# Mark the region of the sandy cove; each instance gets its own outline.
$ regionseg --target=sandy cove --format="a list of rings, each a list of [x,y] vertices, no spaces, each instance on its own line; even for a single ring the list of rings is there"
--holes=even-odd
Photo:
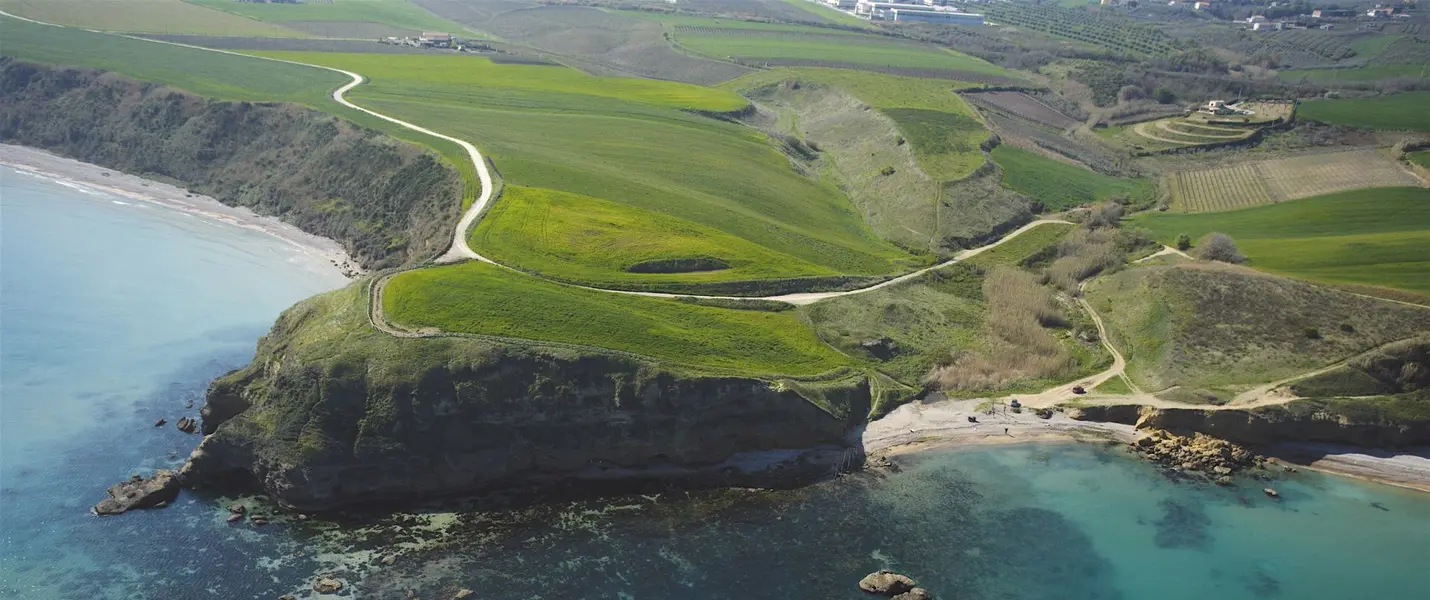
[[[909,403],[899,407],[884,417],[870,423],[862,433],[862,442],[867,454],[895,454],[948,446],[979,445],[1058,440],[1107,440],[1128,443],[1137,439],[1137,431],[1130,425],[1074,420],[1055,410],[1049,419],[1040,418],[1029,408],[1015,414],[999,403],[994,414],[978,409],[980,405],[988,406],[989,401],[980,399],[956,400],[934,395],[929,401]],[[968,417],[975,417],[978,422],[970,422]]]
[[[0,144],[0,164],[19,170],[56,181],[63,185],[76,186],[227,223],[276,237],[307,254],[318,256],[351,279],[365,272],[336,241],[305,232],[276,218],[259,215],[246,208],[228,206],[210,197],[192,193],[180,187],[124,173],[111,169],[55,155],[43,150],[23,146]]]
[[[1050,419],[1042,419],[1027,408],[1015,414],[999,403],[993,414],[988,414],[989,401],[981,399],[956,400],[934,395],[929,401],[906,404],[868,425],[860,435],[865,451],[870,456],[888,456],[930,450],[980,445],[1059,441],[1112,442],[1131,443],[1142,435],[1132,425],[1074,420],[1055,410]],[[1281,443],[1260,450],[1279,461],[1318,471],[1430,493],[1430,447],[1395,452],[1331,444]],[[977,423],[968,421],[969,416],[976,417]]]

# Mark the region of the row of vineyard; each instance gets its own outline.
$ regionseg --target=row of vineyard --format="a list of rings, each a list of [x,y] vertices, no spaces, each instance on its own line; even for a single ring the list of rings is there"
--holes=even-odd
[[[1268,37],[1272,45],[1281,44],[1298,50],[1307,51],[1332,61],[1344,60],[1356,56],[1356,51],[1347,44],[1347,36],[1333,34],[1317,30],[1308,30],[1290,30],[1277,33]]]
[[[1269,203],[1272,201],[1266,188],[1255,169],[1247,164],[1196,171],[1179,172],[1175,176],[1175,188],[1178,207],[1182,212],[1218,212]]]
[[[979,7],[989,20],[1002,24],[1016,26],[1090,44],[1122,53],[1156,55],[1167,54],[1176,50],[1172,39],[1157,28],[1136,24],[1123,18],[1058,7],[1051,5],[1033,5],[1002,2]]]

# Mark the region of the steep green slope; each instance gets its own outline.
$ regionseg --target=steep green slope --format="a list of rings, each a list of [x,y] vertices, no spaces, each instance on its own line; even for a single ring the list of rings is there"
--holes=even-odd
[[[799,174],[763,135],[740,126],[695,115],[672,107],[707,110],[735,107],[730,94],[667,81],[632,84],[593,77],[561,66],[495,65],[481,58],[328,54],[280,54],[362,72],[372,81],[350,94],[358,103],[480,144],[508,184],[567,192],[625,204],[714,228],[787,256],[849,275],[876,275],[894,272],[909,263],[908,255],[877,239],[839,191]],[[775,263],[771,269],[789,277],[807,271],[799,266],[781,271]],[[517,83],[510,87],[501,84],[510,72]],[[435,70],[451,82],[429,74]]]

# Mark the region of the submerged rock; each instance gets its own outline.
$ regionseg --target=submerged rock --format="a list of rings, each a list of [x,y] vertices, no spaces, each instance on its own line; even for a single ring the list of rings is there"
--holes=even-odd
[[[344,583],[340,580],[329,577],[323,577],[318,579],[314,582],[312,587],[315,592],[326,594],[332,594],[338,592],[344,587]]]
[[[893,596],[893,600],[933,600],[933,596],[926,589],[915,587],[906,592]]]
[[[127,481],[113,485],[108,490],[109,498],[102,501],[93,507],[93,512],[100,515],[116,515],[130,510],[162,507],[177,497],[179,490],[179,482],[174,472],[160,469],[148,479],[136,476]]]
[[[154,424],[154,427],[160,427],[166,424],[167,424],[167,420],[163,418],[159,418]]]
[[[864,577],[858,584],[860,589],[869,593],[892,597],[898,596],[914,589],[916,582],[907,576],[887,570],[880,570]]]

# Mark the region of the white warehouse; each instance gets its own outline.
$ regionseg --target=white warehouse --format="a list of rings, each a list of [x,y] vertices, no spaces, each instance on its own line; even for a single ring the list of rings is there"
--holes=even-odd
[[[916,22],[939,23],[975,26],[981,26],[985,23],[983,15],[948,11],[938,11],[923,9],[889,9],[892,14],[892,20],[896,22]]]
[[[855,14],[873,20],[885,20],[899,22],[922,22],[980,26],[984,24],[983,15],[958,12],[954,10],[929,4],[921,4],[886,2],[876,2],[865,0],[860,0],[855,9]],[[923,0],[936,2],[940,0]]]

